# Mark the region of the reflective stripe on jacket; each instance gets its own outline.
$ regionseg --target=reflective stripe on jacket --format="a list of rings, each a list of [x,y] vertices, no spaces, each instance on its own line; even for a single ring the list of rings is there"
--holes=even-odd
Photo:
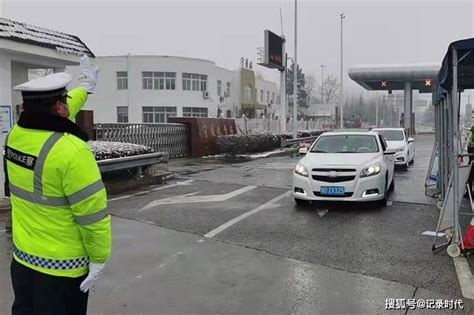
[[[17,124],[12,129],[7,137],[5,155],[10,186],[12,209],[14,256],[18,262],[40,272],[56,276],[77,277],[87,274],[89,262],[104,263],[110,255],[111,247],[111,238],[110,217],[107,213],[107,196],[96,161],[87,143],[85,134],[73,123],[67,119],[47,114],[32,114],[23,112]],[[73,96],[68,101],[72,118],[77,114],[88,97],[84,89],[78,88],[68,93]]]

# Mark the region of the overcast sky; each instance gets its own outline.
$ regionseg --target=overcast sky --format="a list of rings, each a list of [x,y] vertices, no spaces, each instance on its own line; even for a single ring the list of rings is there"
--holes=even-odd
[[[141,54],[174,55],[202,58],[215,61],[217,65],[233,69],[237,68],[241,57],[257,60],[257,47],[263,46],[263,30],[268,29],[281,34],[280,9],[282,9],[284,33],[287,38],[287,51],[291,57],[294,51],[294,0],[280,1],[263,0],[245,1],[239,0],[201,1],[197,0],[179,1],[124,1],[110,0],[80,1],[75,0],[45,1],[3,0],[3,15],[12,19],[65,32],[79,36],[96,55]],[[337,1],[299,0],[298,5],[298,62],[306,72],[313,73],[319,82],[321,75],[321,64],[327,65],[324,72],[339,76],[340,70],[340,13],[345,13],[344,28],[344,62],[345,74],[352,65],[362,64],[428,62],[441,62],[448,45],[452,41],[473,36],[473,6],[471,1],[444,0],[390,1],[386,0],[368,1]],[[256,67],[268,78],[278,79],[277,71]],[[359,90],[346,75],[345,80],[347,86],[355,91]]]

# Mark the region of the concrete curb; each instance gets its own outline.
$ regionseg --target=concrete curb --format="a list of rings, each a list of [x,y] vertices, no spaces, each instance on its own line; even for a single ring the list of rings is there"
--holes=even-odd
[[[257,159],[273,157],[286,156],[293,153],[297,153],[299,149],[293,148],[287,148],[283,149],[279,149],[272,151],[265,152],[253,154],[236,155],[235,158],[238,159],[256,160]],[[204,159],[209,160],[225,160],[229,159],[223,154],[220,154],[218,155],[206,156],[202,158]]]

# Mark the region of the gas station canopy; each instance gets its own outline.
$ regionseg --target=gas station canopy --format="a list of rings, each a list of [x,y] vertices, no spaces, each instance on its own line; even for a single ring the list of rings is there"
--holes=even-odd
[[[405,86],[405,82],[411,82],[411,86],[413,90],[417,90],[421,93],[431,93],[436,82],[440,68],[440,64],[391,64],[389,65],[361,65],[352,67],[349,71],[349,77],[367,90],[384,91],[404,90]]]

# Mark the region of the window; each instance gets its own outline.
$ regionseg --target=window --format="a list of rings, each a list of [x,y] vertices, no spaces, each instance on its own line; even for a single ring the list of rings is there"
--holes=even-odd
[[[152,89],[153,87],[153,72],[142,72],[142,89]]]
[[[176,73],[172,72],[142,72],[142,83],[143,81],[142,88],[144,89],[171,90],[175,90]]]
[[[317,140],[316,144],[312,146],[311,152],[316,153],[375,153],[380,151],[378,146],[376,137],[369,135],[331,135],[329,136],[322,136]]]
[[[118,71],[116,72],[117,80],[117,89],[121,90],[124,89],[128,89],[128,73],[125,71]]]
[[[128,107],[126,106],[118,106],[117,109],[117,122],[122,123],[128,123]]]
[[[217,80],[217,95],[220,96],[221,96],[222,82],[219,80]]]
[[[226,116],[227,118],[231,118],[232,114],[231,110],[227,110],[226,112]]]
[[[183,90],[191,91],[207,91],[207,75],[197,74],[187,73],[183,73],[182,76],[182,86]]]
[[[227,82],[226,85],[226,93],[229,98],[230,95],[231,83],[229,82]]]
[[[275,94],[276,93],[272,92],[272,96],[271,103],[273,104],[275,101]]]
[[[271,92],[267,91],[267,103],[270,103],[270,93]]]
[[[253,90],[249,84],[247,84],[246,86],[245,84],[244,91],[244,99],[250,101],[252,98],[252,94]]]
[[[263,101],[264,96],[264,92],[262,89],[260,92],[260,103],[263,103],[264,99]]]
[[[183,107],[183,117],[208,117],[208,109],[206,108],[188,107]]]
[[[175,117],[177,112],[177,111],[176,107],[169,107],[159,106],[161,107],[154,106],[150,106],[148,107],[142,107],[143,121],[145,123],[165,123],[168,121],[168,117]]]

